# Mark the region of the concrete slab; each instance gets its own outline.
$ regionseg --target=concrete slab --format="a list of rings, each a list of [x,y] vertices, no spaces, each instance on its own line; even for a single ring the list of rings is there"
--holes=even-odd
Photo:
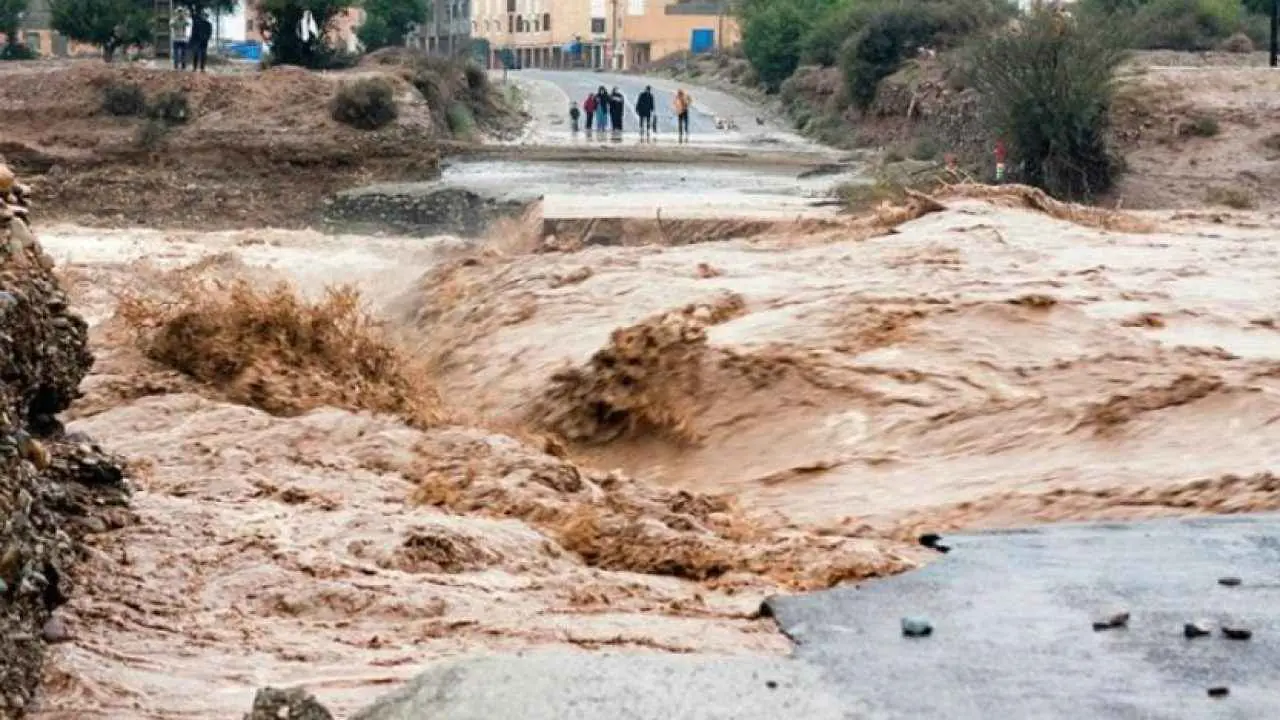
[[[354,716],[351,720],[426,720],[433,717],[454,720],[493,720],[504,717],[525,720],[787,720],[835,720],[849,717],[847,700],[838,700],[822,682],[817,669],[781,658],[759,657],[731,657],[645,653],[607,654],[559,651],[541,651],[518,655],[477,656],[438,663],[403,689]]]
[[[767,604],[785,633],[798,643],[796,658],[822,668],[829,685],[850,705],[875,718],[947,717],[951,719],[1034,718],[1038,720],[1094,718],[1280,718],[1280,516],[1268,515],[1132,523],[1069,525],[945,538],[953,551],[925,569],[900,576],[805,596],[772,598]],[[1182,625],[1200,618],[1237,620],[1254,631],[1251,641],[1228,640],[1220,634],[1186,640]],[[1127,628],[1093,631],[1094,615],[1115,607],[1127,608],[1132,615]],[[930,638],[903,638],[900,623],[902,616],[927,616],[935,628]],[[1228,698],[1211,699],[1205,690],[1218,684],[1231,687]],[[1222,587],[1219,576],[1240,575],[1240,587]]]

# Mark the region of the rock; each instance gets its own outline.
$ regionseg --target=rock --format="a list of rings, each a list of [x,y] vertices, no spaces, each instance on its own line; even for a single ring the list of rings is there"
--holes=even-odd
[[[244,716],[244,720],[333,720],[332,714],[302,688],[282,689],[267,687],[259,690],[255,696],[251,712]]]
[[[1212,631],[1212,626],[1206,621],[1197,621],[1184,624],[1184,636],[1188,639],[1210,635]]]
[[[1229,693],[1229,688],[1226,686],[1215,686],[1207,689],[1207,694],[1211,697],[1226,697]]]
[[[6,165],[0,163],[0,193],[9,193],[14,189],[16,181],[16,176],[10,168]]]
[[[81,522],[124,504],[128,492],[123,482],[82,483],[72,445],[60,440],[62,426],[57,418],[79,394],[78,388],[94,361],[87,344],[87,327],[81,318],[68,314],[67,298],[27,222],[16,216],[0,229],[0,528],[0,683],[8,706],[0,718],[18,716],[40,681],[44,650],[49,642],[62,642],[69,636],[64,621],[51,615],[75,590],[70,571],[83,555]],[[6,196],[5,207],[14,215],[25,215],[7,201],[14,181],[7,167],[0,172],[0,195]],[[103,455],[100,464],[114,466],[116,461]]]
[[[1223,624],[1221,629],[1224,636],[1233,640],[1249,640],[1252,636],[1252,630],[1238,625],[1230,624]]]
[[[64,622],[58,615],[54,615],[47,621],[42,629],[42,636],[46,642],[53,644],[62,643],[71,640],[71,634],[69,629]]]
[[[1130,614],[1127,610],[1119,609],[1118,610],[1106,613],[1093,621],[1093,630],[1098,631],[1126,627],[1130,618]]]
[[[1226,576],[1218,579],[1218,583],[1223,586],[1232,587],[1238,586],[1242,584],[1242,579],[1235,576]]]
[[[905,637],[926,637],[931,635],[933,631],[933,627],[927,619],[920,617],[904,617],[901,621],[902,632]]]

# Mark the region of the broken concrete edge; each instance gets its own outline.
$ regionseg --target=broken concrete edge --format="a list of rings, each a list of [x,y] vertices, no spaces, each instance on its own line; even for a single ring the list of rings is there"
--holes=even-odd
[[[849,717],[850,708],[828,686],[818,668],[783,657],[752,655],[671,654],[653,651],[615,652],[548,649],[509,654],[477,654],[435,662],[411,681],[350,716],[350,720],[417,720],[434,717],[467,720],[518,717],[527,720],[593,720],[604,717],[769,720],[794,717],[809,720],[832,720]],[[319,705],[303,691],[262,690],[246,720],[271,720],[279,716],[299,720],[330,720],[327,714],[269,714],[287,708],[289,713]]]

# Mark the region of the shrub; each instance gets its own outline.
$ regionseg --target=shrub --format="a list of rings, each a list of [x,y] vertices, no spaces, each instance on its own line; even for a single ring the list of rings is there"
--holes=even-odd
[[[341,123],[363,130],[376,130],[393,122],[399,116],[393,88],[387,81],[381,79],[367,78],[344,84],[336,93],[331,103],[331,111],[333,119]]]
[[[1208,203],[1215,205],[1220,205],[1240,210],[1250,209],[1254,207],[1256,203],[1252,193],[1245,188],[1235,187],[1213,187],[1208,190],[1205,198]]]
[[[801,40],[800,59],[801,64],[815,64],[825,66],[835,66],[839,61],[842,47],[863,28],[879,5],[868,0],[836,5],[823,14],[805,34]]]
[[[188,97],[185,92],[178,90],[161,92],[153,101],[148,109],[148,113],[150,117],[161,122],[174,125],[186,123],[190,118],[190,109]]]
[[[840,61],[849,99],[864,110],[872,104],[880,81],[894,72],[922,46],[943,49],[962,44],[976,33],[1000,23],[1013,15],[1014,7],[1001,0],[910,0],[903,2],[864,6],[861,27],[842,47]]]
[[[1254,49],[1254,44],[1249,35],[1244,32],[1238,32],[1223,40],[1219,47],[1224,51],[1234,53],[1251,53]]]
[[[10,44],[6,43],[0,49],[0,60],[33,60],[40,58],[40,54],[25,44],[19,43]]]
[[[776,91],[784,80],[792,74],[798,66],[801,40],[807,26],[807,21],[797,7],[791,4],[781,2],[766,7],[756,12],[748,19],[743,32],[743,49],[762,82],[770,91]]]
[[[1186,136],[1207,137],[1212,137],[1218,135],[1220,131],[1220,127],[1218,122],[1215,118],[1208,116],[1200,115],[1194,117],[1187,123],[1181,127],[1179,134]]]
[[[1214,49],[1224,40],[1245,28],[1245,12],[1240,0],[1153,0],[1138,10],[1133,19],[1139,46],[1146,49],[1162,49],[1186,51],[1201,51]]]
[[[449,105],[446,115],[447,123],[451,134],[457,137],[468,139],[474,139],[476,131],[476,122],[473,114],[466,104],[458,102]]]
[[[935,138],[931,136],[924,136],[918,138],[913,142],[909,153],[909,157],[914,160],[921,161],[932,161],[937,159],[942,153],[942,148],[940,142]]]
[[[164,121],[157,119],[149,119],[137,128],[134,137],[134,143],[139,148],[147,150],[154,150],[163,143],[169,131],[169,127]]]
[[[144,115],[146,111],[146,99],[143,89],[135,83],[123,83],[111,82],[104,87],[102,93],[102,110],[108,114],[118,117],[127,117]]]
[[[1106,144],[1109,113],[1115,91],[1114,72],[1125,56],[1115,32],[1096,23],[1078,22],[1043,8],[1034,12],[1023,21],[1020,31],[1003,33],[987,41],[979,50],[974,76],[988,123],[1006,143],[1012,175],[1055,196],[1067,198],[1090,198],[1109,189],[1118,167]]]
[[[472,63],[467,63],[464,68],[464,76],[466,80],[468,88],[474,93],[487,93],[489,90],[489,81],[488,76],[484,69]]]

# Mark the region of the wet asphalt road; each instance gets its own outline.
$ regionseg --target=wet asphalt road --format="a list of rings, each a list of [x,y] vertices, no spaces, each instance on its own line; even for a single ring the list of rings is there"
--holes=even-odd
[[[1048,526],[1027,530],[944,538],[953,550],[925,569],[894,577],[805,596],[773,599],[768,603],[782,630],[798,643],[796,658],[820,666],[837,693],[872,717],[901,719],[935,717],[968,720],[998,718],[1073,719],[1280,718],[1280,516],[1267,515],[1142,522]],[[899,622],[903,616],[926,616],[936,628],[928,638],[904,638]],[[1131,612],[1128,627],[1095,632],[1091,620],[1117,607]],[[1254,632],[1251,641],[1229,640],[1219,632],[1223,621],[1239,622]],[[1205,618],[1215,628],[1210,636],[1186,639],[1183,624]],[[1230,695],[1220,700],[1207,695],[1210,686],[1229,686]],[[1240,576],[1239,588],[1219,585],[1222,576]]]
[[[584,71],[521,70],[509,73],[510,78],[528,87],[535,123],[541,126],[546,134],[565,136],[569,135],[568,108],[571,98],[580,108],[587,95],[602,86],[611,91],[615,86],[625,96],[627,109],[624,125],[625,133],[638,134],[638,124],[634,102],[647,85],[652,87],[658,121],[658,135],[676,137],[676,121],[673,105],[676,90],[682,88],[692,95],[693,103],[690,113],[690,131],[692,142],[757,147],[793,146],[798,149],[816,149],[815,145],[804,139],[757,107],[724,93],[706,88],[688,86],[668,79]],[[735,125],[737,129],[717,128],[717,118]]]

